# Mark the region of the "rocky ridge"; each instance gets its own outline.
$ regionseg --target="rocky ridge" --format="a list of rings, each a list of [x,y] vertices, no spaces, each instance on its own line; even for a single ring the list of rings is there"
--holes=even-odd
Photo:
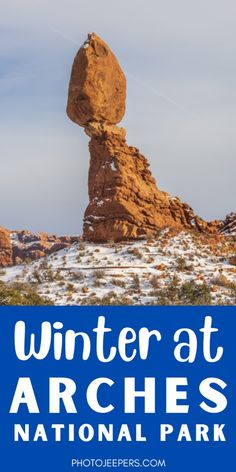
[[[17,265],[39,259],[60,250],[68,247],[75,243],[79,242],[81,238],[76,236],[75,237],[69,236],[58,236],[51,234],[51,235],[43,232],[35,233],[26,230],[20,231],[11,231],[1,227],[0,230],[0,267],[6,267],[14,265]]]
[[[227,235],[236,236],[236,213],[232,212],[230,214],[226,216],[225,220],[224,220],[220,223],[220,227],[219,232],[227,236]]]

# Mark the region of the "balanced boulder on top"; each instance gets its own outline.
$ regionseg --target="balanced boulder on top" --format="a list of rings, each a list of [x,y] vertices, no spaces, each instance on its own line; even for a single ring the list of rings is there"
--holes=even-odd
[[[92,121],[105,122],[109,124],[116,124],[120,122],[124,115],[125,111],[126,89],[126,78],[115,56],[108,46],[96,34],[92,33],[88,35],[88,39],[79,50],[75,57],[72,69],[68,97],[67,113],[71,120],[80,125],[85,126]]]

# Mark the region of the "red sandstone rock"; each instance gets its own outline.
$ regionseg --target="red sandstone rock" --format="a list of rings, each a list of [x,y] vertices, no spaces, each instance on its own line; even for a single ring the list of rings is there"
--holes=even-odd
[[[12,265],[12,251],[10,235],[10,231],[4,228],[0,227],[0,267],[5,267],[11,265]]]
[[[116,124],[120,122],[124,115],[125,111],[126,85],[126,80],[123,72],[115,56],[106,43],[99,38],[96,34],[92,33],[88,35],[88,39],[80,49],[75,57],[72,69],[68,97],[67,113],[71,120],[82,126],[88,125],[89,121],[94,121],[105,122],[111,124]]]
[[[140,239],[149,236],[155,236],[158,230],[169,227],[215,233],[218,222],[214,222],[210,224],[205,222],[194,214],[193,210],[186,204],[164,192],[158,189],[149,169],[148,161],[137,149],[126,144],[123,131],[113,126],[112,132],[103,124],[99,133],[97,124],[93,136],[92,123],[89,128],[89,135],[92,136],[89,146],[91,156],[89,174],[89,198],[90,202],[85,212],[84,225],[84,236],[86,240],[102,242],[109,240],[119,240]]]
[[[58,236],[45,233],[33,233],[29,231],[10,231],[0,227],[0,267],[4,267],[21,264],[26,261],[32,261],[44,257],[49,254],[56,252],[61,249],[68,247],[75,243],[80,241],[81,237],[74,237],[66,236],[58,237]]]
[[[79,50],[74,61],[69,87],[67,111],[70,118],[78,124],[84,127],[86,133],[91,139],[89,145],[91,159],[89,173],[89,204],[85,212],[84,219],[83,235],[86,240],[99,242],[125,240],[132,240],[155,236],[159,230],[168,227],[213,233],[218,231],[220,222],[207,223],[197,216],[188,205],[158,189],[149,169],[149,165],[146,158],[135,148],[127,145],[125,139],[126,133],[125,129],[114,126],[122,119],[125,109],[125,100],[126,82],[125,77],[114,55],[109,48],[98,36],[93,33]]]
[[[236,266],[236,256],[231,256],[229,259],[229,264],[235,266]]]

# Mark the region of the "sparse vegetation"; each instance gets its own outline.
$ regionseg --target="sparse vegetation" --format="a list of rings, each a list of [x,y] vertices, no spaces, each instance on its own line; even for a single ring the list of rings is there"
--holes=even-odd
[[[8,306],[12,305],[17,306],[31,306],[52,305],[53,303],[40,296],[32,286],[25,284],[21,283],[17,283],[7,284],[0,282],[0,305],[4,306]]]
[[[191,282],[187,282],[183,284],[180,290],[180,297],[182,304],[187,305],[210,305],[212,300],[211,299],[211,294],[210,289],[205,283],[199,284],[193,281]]]
[[[140,252],[139,248],[135,247],[133,248],[129,248],[127,252],[140,259],[142,259],[142,257],[143,257],[141,252]]]
[[[189,271],[193,270],[193,267],[191,263],[190,265],[186,259],[182,257],[178,257],[176,263],[176,267],[177,271]]]
[[[0,274],[2,279],[0,304],[48,304],[50,300],[56,304],[83,305],[191,305],[214,304],[228,305],[236,303],[236,267],[228,265],[229,257],[235,254],[236,242],[234,238],[214,244],[213,240],[205,235],[183,233],[179,234],[166,230],[158,234],[158,239],[138,242],[120,243],[109,242],[108,244],[98,245],[83,242],[33,262],[15,268],[0,269]]]
[[[140,280],[138,275],[136,274],[135,273],[132,277],[132,288],[136,291],[140,291]]]

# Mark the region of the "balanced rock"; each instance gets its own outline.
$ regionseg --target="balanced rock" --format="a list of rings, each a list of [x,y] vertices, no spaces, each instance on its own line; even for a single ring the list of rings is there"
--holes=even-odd
[[[110,240],[132,240],[155,236],[159,230],[168,227],[173,227],[177,229],[195,230],[199,232],[217,233],[220,222],[207,223],[194,214],[193,210],[186,204],[157,188],[155,180],[151,174],[147,159],[134,147],[127,146],[125,129],[115,126],[123,117],[125,111],[126,79],[114,55],[110,49],[98,36],[93,33],[79,50],[74,60],[69,87],[67,113],[72,120],[85,128],[85,132],[90,138],[89,148],[90,152],[89,186],[89,204],[85,212],[84,219],[83,236],[86,241],[103,242]]]
[[[92,33],[88,35],[88,39],[79,50],[74,60],[69,87],[67,113],[71,120],[80,125],[85,126],[92,121],[105,122],[111,124],[116,124],[120,122],[124,115],[125,111],[126,87],[126,78],[115,56],[106,43],[101,40],[96,34]]]

